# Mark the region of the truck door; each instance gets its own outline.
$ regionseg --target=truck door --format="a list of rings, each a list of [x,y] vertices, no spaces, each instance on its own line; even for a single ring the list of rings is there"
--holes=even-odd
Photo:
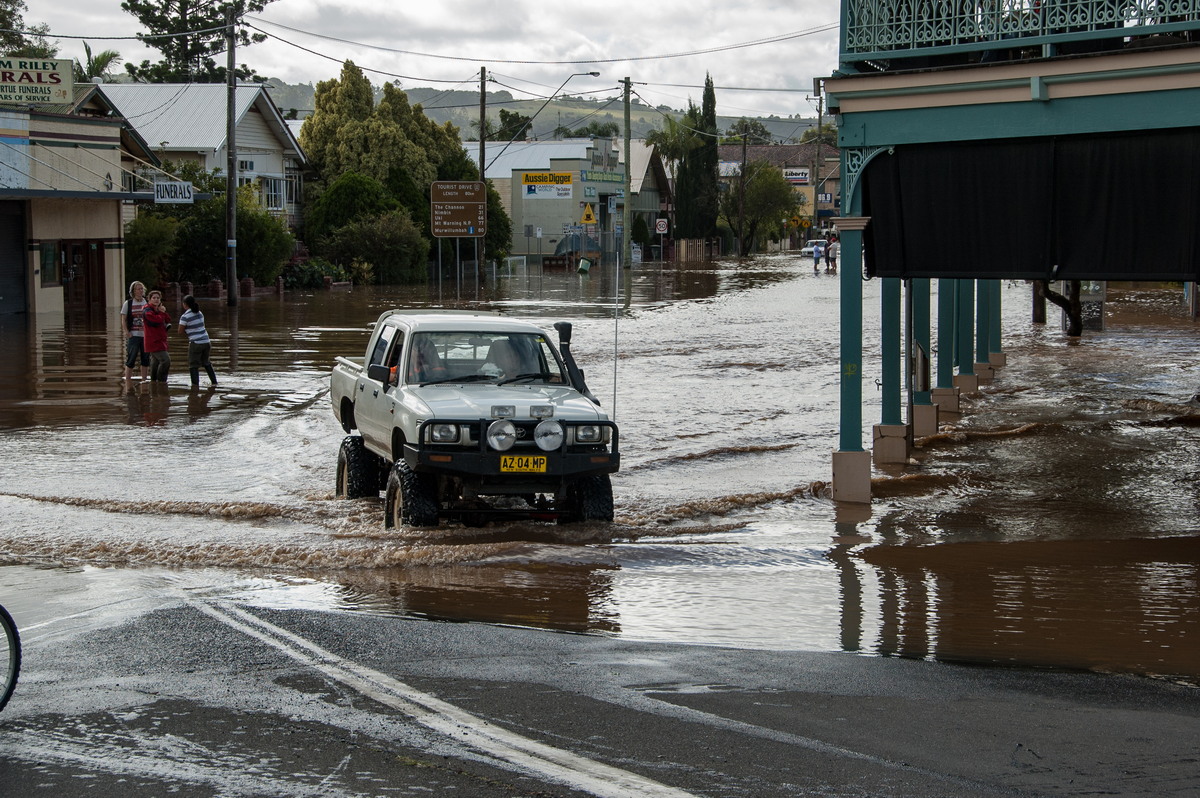
[[[361,432],[366,440],[387,451],[390,446],[393,398],[396,389],[392,381],[382,382],[367,377],[368,366],[382,364],[390,367],[396,364],[403,346],[403,333],[397,327],[387,326],[382,330],[370,354],[367,365],[358,378],[356,403],[362,403],[356,408],[355,418]]]

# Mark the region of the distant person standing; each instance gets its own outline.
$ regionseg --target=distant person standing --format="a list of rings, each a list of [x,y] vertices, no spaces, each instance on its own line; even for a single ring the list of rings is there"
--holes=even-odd
[[[150,381],[166,382],[171,364],[168,348],[168,329],[172,319],[162,305],[162,296],[160,291],[154,290],[149,293],[148,302],[143,312],[145,349],[150,359]]]
[[[813,245],[814,268],[814,272],[818,271],[822,259],[823,251],[822,245],[818,242]]]
[[[210,362],[211,346],[211,339],[206,329],[204,317],[194,296],[188,294],[182,300],[187,309],[179,318],[181,330],[189,339],[188,362],[192,388],[199,388],[199,371],[202,366],[206,370],[211,385],[215,386],[217,382],[214,370]]]
[[[143,312],[147,304],[144,284],[139,281],[135,281],[130,284],[128,297],[120,311],[122,328],[126,336],[126,356],[123,375],[126,380],[131,380],[133,372],[133,367],[140,361],[141,380],[146,380],[150,359],[144,348],[144,331]]]
[[[833,238],[827,246],[826,251],[826,273],[836,273],[838,256],[840,251],[840,244],[837,238]]]

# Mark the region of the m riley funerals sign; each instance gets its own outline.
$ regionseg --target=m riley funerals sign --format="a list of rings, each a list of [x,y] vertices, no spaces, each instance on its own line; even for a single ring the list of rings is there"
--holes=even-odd
[[[0,57],[0,103],[39,104],[52,104],[65,103],[71,100],[73,88],[73,61],[69,59],[63,60],[51,60],[15,57]]]

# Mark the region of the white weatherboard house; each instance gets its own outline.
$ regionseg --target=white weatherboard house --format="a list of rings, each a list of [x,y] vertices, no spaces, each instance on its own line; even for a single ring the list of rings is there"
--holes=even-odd
[[[219,168],[224,175],[228,165],[227,145],[227,87],[223,84],[102,84],[102,91],[161,160],[171,162],[196,162],[209,171]],[[293,228],[298,220],[302,169],[306,161],[295,136],[262,85],[238,85],[235,96],[235,143],[238,185],[257,184],[263,207],[285,218]]]

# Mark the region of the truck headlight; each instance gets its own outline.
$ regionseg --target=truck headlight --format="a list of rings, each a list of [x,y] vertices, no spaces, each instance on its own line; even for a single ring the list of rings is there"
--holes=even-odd
[[[498,451],[507,451],[514,445],[517,439],[517,431],[515,425],[507,419],[493,421],[488,427],[486,437],[491,448]]]
[[[602,441],[603,437],[603,428],[598,425],[580,425],[575,427],[575,440],[580,443],[598,443]]]
[[[452,424],[435,424],[430,427],[430,437],[432,442],[437,443],[456,443],[459,439],[459,429],[458,425]]]
[[[538,423],[534,431],[534,438],[537,446],[544,451],[554,451],[561,448],[565,435],[562,424],[555,420],[545,419]]]

